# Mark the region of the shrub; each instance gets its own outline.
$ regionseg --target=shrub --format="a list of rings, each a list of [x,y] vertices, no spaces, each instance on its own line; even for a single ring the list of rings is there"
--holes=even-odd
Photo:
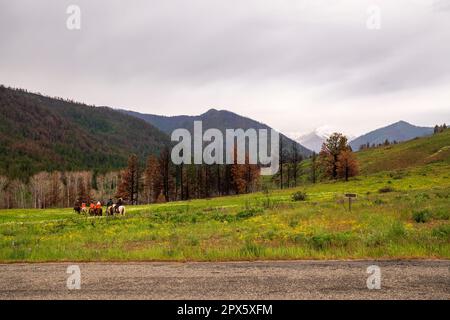
[[[322,233],[324,234],[319,234],[312,236],[309,240],[310,243],[313,248],[321,250],[326,248],[330,245],[332,240],[332,236],[331,235],[327,233]]]
[[[403,179],[402,178],[406,175],[408,174],[403,171],[396,171],[389,173],[389,175],[392,179],[397,180]]]
[[[248,208],[250,209],[246,209],[237,213],[236,218],[236,219],[240,220],[245,219],[252,217],[257,214],[262,212],[262,209],[258,208]]]
[[[437,211],[433,213],[433,217],[440,220],[449,220],[450,218],[450,211],[447,209],[438,209]]]
[[[386,186],[384,187],[379,189],[378,192],[381,193],[387,193],[395,191],[396,190],[392,187],[390,186]]]
[[[235,220],[235,216],[232,214],[227,213],[219,210],[215,210],[211,216],[213,220],[223,222],[232,222]]]
[[[292,241],[298,244],[302,243],[306,243],[308,240],[305,234],[304,233],[301,233],[293,235],[292,234],[291,239]]]
[[[432,230],[432,235],[438,238],[450,240],[450,225],[440,225]]]
[[[367,247],[378,247],[383,246],[386,242],[386,234],[378,231],[373,233],[368,234],[365,238],[365,243]]]
[[[399,221],[395,221],[392,225],[389,231],[389,235],[393,237],[402,237],[406,235],[406,230],[403,223]]]
[[[314,249],[318,250],[322,250],[331,247],[343,247],[347,246],[354,236],[350,231],[343,232],[331,233],[323,231],[315,234],[311,236],[305,237],[303,233],[298,234],[294,236],[293,240],[297,243],[301,243],[306,240],[309,245]]]
[[[347,245],[353,237],[352,233],[347,231],[348,232],[341,232],[337,233],[332,236],[332,244],[335,246],[341,246],[339,247],[347,246]]]
[[[200,242],[198,238],[193,235],[190,235],[187,240],[188,240],[188,245],[193,246],[198,246]]]
[[[248,241],[247,241],[241,250],[241,254],[242,254],[245,256],[255,257],[259,257],[263,255],[264,251],[264,247],[255,243]]]
[[[380,199],[376,199],[372,202],[376,205],[382,205],[386,203],[386,202]]]
[[[423,210],[421,211],[417,211],[413,212],[413,219],[418,223],[425,223],[428,221],[429,221],[431,215],[430,214],[428,210]]]
[[[292,194],[292,200],[295,201],[305,201],[307,197],[307,194],[306,193],[301,191],[298,191]]]
[[[271,229],[267,231],[263,236],[264,239],[268,240],[272,240],[276,238],[277,234],[277,232],[273,229]]]

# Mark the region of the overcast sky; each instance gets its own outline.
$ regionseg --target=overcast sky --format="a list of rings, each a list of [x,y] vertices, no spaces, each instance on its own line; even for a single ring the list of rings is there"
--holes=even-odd
[[[210,108],[225,109],[253,118],[293,136],[325,125],[355,135],[401,120],[428,126],[450,120],[450,0],[265,0],[185,0],[83,1],[21,0],[0,0],[0,83],[93,104],[166,115],[203,113]],[[66,26],[67,8],[72,3],[81,8],[81,30],[69,30]],[[369,29],[366,22],[373,11],[367,10],[373,4],[381,9],[381,29]]]

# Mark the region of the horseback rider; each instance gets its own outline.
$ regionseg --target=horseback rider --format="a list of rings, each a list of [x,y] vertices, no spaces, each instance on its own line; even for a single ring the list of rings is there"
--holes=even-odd
[[[112,206],[113,204],[113,200],[111,199],[109,199],[107,203],[107,206],[108,208]]]
[[[74,210],[78,213],[80,213],[81,209],[81,205],[79,200],[76,200],[74,204]]]
[[[115,206],[115,209],[118,214],[119,212],[119,207],[122,206],[123,206],[123,202],[122,198],[119,198]]]

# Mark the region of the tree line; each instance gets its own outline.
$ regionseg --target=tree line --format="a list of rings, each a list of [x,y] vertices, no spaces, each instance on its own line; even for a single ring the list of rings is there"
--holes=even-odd
[[[280,170],[272,179],[273,184],[280,189],[294,187],[304,183],[314,183],[324,180],[335,180],[340,179],[348,181],[350,177],[358,175],[359,171],[359,165],[352,149],[348,143],[348,139],[342,134],[338,133],[334,133],[323,143],[321,151],[318,155],[315,151],[308,159],[303,159],[294,143],[291,148],[280,148],[280,163]]]
[[[120,182],[120,172],[114,171],[103,173],[99,173],[96,171],[83,171],[63,172],[56,171],[52,172],[41,172],[34,175],[26,182],[19,179],[11,179],[0,175],[0,208],[33,208],[70,207],[78,199],[83,199],[83,201],[88,201],[96,199],[106,199],[114,196],[118,185]]]
[[[171,160],[169,148],[164,148],[157,156],[151,155],[147,158],[144,166],[136,154],[129,155],[127,167],[122,170],[106,172],[90,171],[58,172],[41,172],[32,176],[27,182],[0,176],[0,208],[34,208],[71,207],[76,200],[87,202],[92,200],[105,202],[111,198],[122,198],[127,204],[146,204],[249,193],[261,190],[264,183],[260,176],[260,167],[249,163],[247,154],[245,164],[221,164],[205,165],[188,164],[174,165]],[[289,188],[308,183],[314,183],[326,179],[339,179],[346,180],[358,174],[358,163],[345,136],[335,132],[323,145],[320,154],[313,153],[309,159],[303,159],[296,143],[291,146],[280,146],[280,170],[270,180],[271,184],[279,188]]]
[[[434,134],[437,134],[442,132],[446,130],[447,129],[447,125],[445,123],[442,125],[436,125],[434,128]]]
[[[205,165],[191,164],[174,165],[171,161],[169,148],[164,148],[158,156],[150,155],[146,162],[145,168],[140,168],[138,157],[134,154],[129,157],[127,168],[121,172],[121,178],[116,195],[131,204],[165,202],[226,195],[248,193],[256,191],[260,188],[260,169],[258,165],[250,164],[246,155],[246,164],[222,164]]]

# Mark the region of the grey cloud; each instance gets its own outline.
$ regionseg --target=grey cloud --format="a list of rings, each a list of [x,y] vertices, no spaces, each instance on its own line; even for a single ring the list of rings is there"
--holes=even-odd
[[[450,14],[448,1],[438,0],[391,1],[377,1],[382,10],[382,28],[378,32],[365,29],[366,9],[373,2],[366,0],[303,0],[261,1],[253,0],[238,2],[212,0],[156,1],[137,0],[132,2],[75,0],[65,1],[0,0],[0,83],[20,85],[52,94],[70,94],[83,101],[105,104],[135,104],[139,107],[176,114],[174,96],[181,99],[180,104],[186,103],[193,113],[201,113],[214,95],[212,88],[227,98],[216,100],[238,106],[253,99],[246,93],[235,92],[233,88],[249,88],[255,94],[259,88],[276,87],[311,89],[335,99],[349,99],[415,89],[442,85],[450,82],[450,40]],[[65,8],[72,3],[80,5],[82,12],[82,30],[69,32],[65,27]],[[270,97],[269,101],[285,100],[294,115],[302,110],[294,106],[306,98],[302,96],[278,97],[280,90],[260,92]],[[192,92],[190,99],[182,99],[184,92]],[[118,98],[117,88],[123,88],[122,97]],[[252,110],[254,118],[264,118]],[[327,113],[323,106],[317,112]]]

